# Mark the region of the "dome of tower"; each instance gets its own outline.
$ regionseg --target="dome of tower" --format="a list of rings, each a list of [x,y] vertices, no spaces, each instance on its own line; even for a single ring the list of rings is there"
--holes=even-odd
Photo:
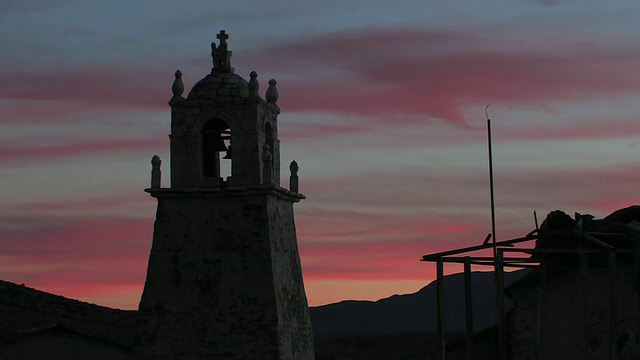
[[[208,75],[194,85],[188,96],[188,99],[208,99],[231,98],[247,98],[249,94],[248,84],[246,80],[234,73],[228,72],[230,73],[213,73]]]

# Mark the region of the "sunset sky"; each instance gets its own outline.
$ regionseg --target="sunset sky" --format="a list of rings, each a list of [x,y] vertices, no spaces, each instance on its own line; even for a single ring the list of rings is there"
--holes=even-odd
[[[619,208],[636,204],[640,175],[640,1],[425,0],[248,1],[0,0],[0,279],[107,306],[136,309],[144,284],[157,202],[142,190],[149,186],[152,154],[163,158],[164,184],[168,184],[171,85],[177,68],[182,71],[186,91],[211,71],[210,44],[221,29],[227,30],[235,71],[247,80],[252,69],[257,71],[263,97],[270,78],[278,79],[282,163],[299,162],[300,190],[308,198],[294,207],[307,296],[311,306],[347,299],[375,299],[418,290],[434,279],[434,265],[418,261],[423,254],[480,243],[491,230],[489,203],[485,107],[488,103],[493,130],[498,240],[524,235],[534,228],[533,210],[542,218],[554,209],[604,216]]]

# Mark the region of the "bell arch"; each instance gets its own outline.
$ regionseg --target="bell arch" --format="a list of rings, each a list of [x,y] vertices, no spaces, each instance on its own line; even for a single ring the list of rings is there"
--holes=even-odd
[[[221,174],[221,160],[230,158],[231,129],[227,122],[219,118],[215,117],[208,120],[203,127],[201,131],[201,166],[203,176],[207,178],[220,178]],[[221,159],[220,152],[226,152],[225,156]]]

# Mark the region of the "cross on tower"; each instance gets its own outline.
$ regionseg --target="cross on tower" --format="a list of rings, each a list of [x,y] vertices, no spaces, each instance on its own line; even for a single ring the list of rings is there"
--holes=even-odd
[[[227,45],[226,40],[230,37],[228,36],[230,35],[226,34],[225,30],[221,30],[219,34],[216,35],[216,38],[220,40],[220,46],[225,46]]]

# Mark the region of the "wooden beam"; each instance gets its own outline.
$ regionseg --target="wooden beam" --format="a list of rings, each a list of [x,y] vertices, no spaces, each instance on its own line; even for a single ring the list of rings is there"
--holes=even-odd
[[[582,342],[583,352],[583,360],[589,360],[589,305],[589,286],[588,263],[588,255],[584,253],[580,253],[580,278],[582,302],[583,334]]]
[[[575,229],[573,231],[576,235],[585,239],[605,249],[610,250],[615,250],[615,247],[612,246],[600,240],[595,238],[592,236],[582,232]]]
[[[438,258],[450,255],[454,255],[474,251],[491,248],[495,245],[491,243],[487,244],[468,247],[446,251],[430,254],[425,255],[422,257],[422,261],[433,261],[438,259]],[[518,243],[526,241],[533,240],[537,239],[537,236],[529,236],[520,238],[502,241],[494,243],[497,246],[507,246]]]
[[[457,257],[449,256],[445,257],[435,260],[427,260],[431,262],[436,262],[441,260],[446,263],[464,263],[467,256],[463,257]],[[526,257],[509,257],[507,258],[503,257],[503,262],[515,262],[534,263],[538,263],[540,260],[534,260],[530,258]],[[493,267],[494,258],[489,256],[485,257],[480,257],[468,256],[473,263],[477,261],[482,262],[482,261],[486,262],[490,262]]]
[[[538,307],[539,338],[538,345],[538,350],[539,360],[545,360],[544,345],[545,328],[544,324],[546,316],[544,312],[545,310],[545,305],[547,285],[547,268],[545,264],[541,263],[539,268],[540,274],[539,302]]]

